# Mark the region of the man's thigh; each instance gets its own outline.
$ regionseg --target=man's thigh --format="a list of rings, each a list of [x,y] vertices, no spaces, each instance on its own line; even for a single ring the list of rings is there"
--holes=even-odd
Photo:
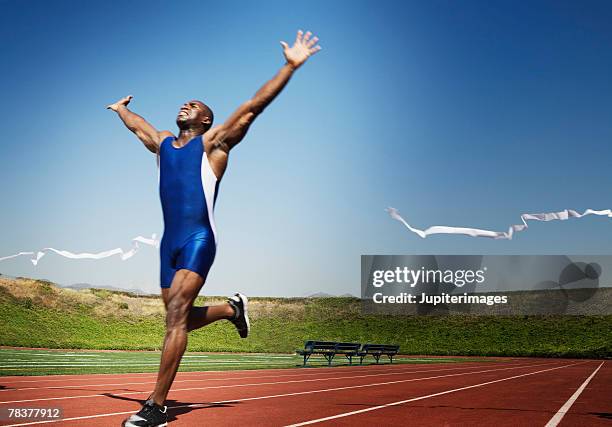
[[[175,298],[186,299],[193,303],[204,283],[204,278],[197,273],[186,269],[181,269],[176,272],[169,288],[162,288],[162,296],[166,310],[170,302]]]

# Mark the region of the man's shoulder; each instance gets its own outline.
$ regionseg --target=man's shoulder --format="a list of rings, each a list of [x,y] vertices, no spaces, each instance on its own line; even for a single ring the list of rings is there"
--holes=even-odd
[[[222,125],[218,125],[213,127],[208,130],[202,135],[202,139],[205,141],[213,141],[218,138],[219,135],[222,127]]]
[[[175,135],[171,132],[167,130],[162,131],[158,132],[160,142],[169,137],[171,137],[175,138]]]
[[[223,140],[223,125],[218,125],[206,131],[202,136],[202,139],[207,150],[207,152],[221,148]]]

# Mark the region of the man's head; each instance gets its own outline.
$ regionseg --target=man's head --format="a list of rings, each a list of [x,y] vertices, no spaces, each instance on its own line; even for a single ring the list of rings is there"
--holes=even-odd
[[[200,101],[196,100],[192,100],[185,103],[181,108],[176,119],[176,123],[181,130],[203,127],[203,131],[207,131],[212,125],[214,118],[213,112],[207,105]]]

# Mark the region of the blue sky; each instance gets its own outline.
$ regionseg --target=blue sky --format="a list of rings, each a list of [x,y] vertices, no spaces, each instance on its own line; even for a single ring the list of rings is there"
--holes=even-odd
[[[612,3],[604,1],[571,2],[433,1],[407,2],[312,2],[294,5],[282,2],[129,1],[125,2],[1,1],[0,34],[3,63],[0,82],[1,167],[0,256],[48,246],[74,251],[100,251],[120,246],[129,249],[131,237],[163,232],[155,159],[104,105],[132,93],[132,108],[160,129],[175,130],[174,119],[182,102],[194,98],[205,100],[214,110],[219,123],[252,94],[284,63],[279,40],[293,40],[297,28],[310,29],[320,37],[323,50],[298,71],[287,88],[256,122],[245,141],[231,154],[229,169],[222,181],[216,211],[221,243],[204,294],[226,294],[239,290],[254,295],[298,296],[318,291],[359,294],[360,254],[612,254],[612,224],[608,218],[593,217],[559,223],[535,224],[509,242],[454,236],[435,236],[422,240],[388,217],[383,208],[394,205],[413,226],[452,225],[501,230],[519,222],[520,213],[610,208],[612,138]],[[153,248],[144,248],[132,260],[71,261],[49,254],[35,269],[26,258],[0,262],[1,273],[42,278],[66,284],[81,282],[115,285],[158,291],[158,255]]]

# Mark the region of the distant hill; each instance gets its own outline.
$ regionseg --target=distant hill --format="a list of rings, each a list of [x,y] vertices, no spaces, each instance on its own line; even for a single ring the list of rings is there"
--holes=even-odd
[[[126,292],[133,293],[137,295],[150,295],[151,293],[142,290],[138,288],[133,287],[131,288],[118,286],[106,285],[94,285],[87,283],[76,283],[69,285],[64,284],[60,283],[56,283],[46,279],[38,279],[39,282],[52,283],[56,286],[63,288],[78,290],[89,289],[103,289],[111,291],[120,292]],[[22,280],[37,280],[23,277],[6,275],[0,273],[0,276],[5,279]]]
[[[332,298],[336,297],[349,298],[359,298],[349,293],[342,294],[337,296],[335,295],[323,292],[315,292],[317,293],[310,294],[305,297],[310,298]]]
[[[307,298],[326,298],[333,297],[333,295],[331,294],[326,293],[322,292],[318,292],[308,295],[307,294]]]
[[[86,289],[104,289],[114,291],[120,291],[133,293],[139,295],[148,295],[149,293],[137,288],[128,288],[120,287],[109,285],[94,285],[87,283],[76,283],[71,285],[58,285],[64,288],[68,288],[77,290]]]

